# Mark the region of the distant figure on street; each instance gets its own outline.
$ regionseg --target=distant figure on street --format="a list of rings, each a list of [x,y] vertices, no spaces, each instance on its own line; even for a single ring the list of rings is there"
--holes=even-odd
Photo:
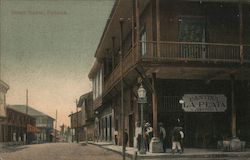
[[[127,129],[125,129],[124,136],[124,140],[125,148],[127,146],[128,140],[128,136]]]
[[[163,124],[161,121],[159,124],[159,136],[161,143],[162,141],[163,147],[163,152],[166,152],[166,131],[164,127],[163,128]]]
[[[115,141],[115,145],[118,145],[118,131],[116,130],[114,131]]]

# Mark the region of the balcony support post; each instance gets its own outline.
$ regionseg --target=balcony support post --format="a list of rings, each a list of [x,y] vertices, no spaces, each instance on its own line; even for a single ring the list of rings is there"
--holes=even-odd
[[[136,39],[135,37],[136,42],[135,40],[136,46],[136,61],[138,60],[140,52],[139,42],[140,38],[140,22],[139,24],[140,20],[140,9],[139,11],[140,7],[139,9],[140,3],[139,5],[139,0],[135,0],[135,18],[136,16],[135,21],[136,25],[135,23],[136,29]]]
[[[159,0],[156,0],[155,4],[156,2],[156,35],[157,37],[156,36],[157,44],[157,57],[160,58],[160,11],[159,4]]]
[[[242,4],[243,3],[239,2],[239,37],[240,51],[240,61],[242,65],[243,62],[243,13]]]

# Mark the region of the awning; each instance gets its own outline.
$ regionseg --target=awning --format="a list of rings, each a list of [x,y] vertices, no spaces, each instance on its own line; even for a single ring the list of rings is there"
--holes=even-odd
[[[27,124],[27,132],[30,133],[37,133],[41,131],[36,127],[30,124]]]

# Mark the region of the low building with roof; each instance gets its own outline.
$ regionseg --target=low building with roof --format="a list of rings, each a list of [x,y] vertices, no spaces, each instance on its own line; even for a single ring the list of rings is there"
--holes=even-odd
[[[39,130],[40,132],[36,134],[37,141],[40,142],[52,142],[53,140],[53,131],[54,133],[53,124],[55,119],[48,115],[33,108],[29,106],[28,107],[25,105],[9,105],[8,107],[13,109],[22,113],[26,113],[27,111],[27,114],[35,118],[36,120],[36,126]]]

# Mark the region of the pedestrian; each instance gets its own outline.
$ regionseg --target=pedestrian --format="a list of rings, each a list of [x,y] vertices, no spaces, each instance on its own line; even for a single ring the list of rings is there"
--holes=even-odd
[[[163,128],[163,124],[161,121],[159,124],[159,136],[160,140],[163,145],[163,152],[166,152],[166,131],[164,127]]]
[[[116,130],[114,131],[115,141],[115,145],[118,145],[118,131]]]
[[[180,127],[180,134],[181,138],[180,142],[181,150],[182,154],[184,151],[184,134],[183,129],[184,128]]]
[[[125,129],[124,136],[124,140],[125,148],[127,146],[128,140],[128,136],[127,129]]]
[[[146,143],[147,151],[149,151],[149,145],[151,140],[153,136],[153,128],[152,128],[150,123],[148,121],[145,125],[146,140]]]
[[[137,122],[136,125],[135,133],[137,144],[137,149],[140,150],[141,142],[141,140],[142,136],[141,138],[142,133],[142,129],[140,125],[140,122]]]
[[[180,127],[174,127],[172,134],[172,153],[174,154],[176,152],[181,153],[181,147],[180,142],[181,140]],[[177,152],[176,150],[177,148]]]

